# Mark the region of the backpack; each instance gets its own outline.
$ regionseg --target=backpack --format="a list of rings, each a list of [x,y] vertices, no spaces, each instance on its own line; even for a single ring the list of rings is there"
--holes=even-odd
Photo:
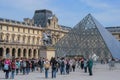
[[[26,67],[26,62],[22,62],[22,67]]]
[[[46,63],[45,66],[46,69],[49,69],[50,65],[49,63]]]
[[[65,66],[64,61],[62,61],[61,66],[64,67]]]
[[[9,70],[9,65],[8,64],[4,64],[4,70]]]

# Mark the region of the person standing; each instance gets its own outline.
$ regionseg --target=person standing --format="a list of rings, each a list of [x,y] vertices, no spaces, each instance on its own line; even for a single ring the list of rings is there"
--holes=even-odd
[[[92,76],[93,75],[92,70],[93,64],[93,60],[90,58],[88,61],[88,67],[89,75]]]
[[[11,67],[11,79],[14,79],[15,72],[16,66],[15,60],[12,60],[10,67]]]
[[[84,59],[84,72],[87,73],[87,69],[88,63],[86,59]]]
[[[16,59],[16,63],[15,61],[16,67],[16,75],[18,75],[20,67],[20,64],[19,59]]]
[[[69,60],[67,60],[66,67],[66,74],[69,74],[70,68]]]
[[[52,72],[52,78],[56,78],[57,65],[57,62],[55,58],[53,58],[51,62]]]
[[[10,66],[11,62],[9,58],[6,58],[4,62],[4,65],[5,77],[7,80],[9,78]]]
[[[50,67],[50,63],[47,58],[44,63],[45,71],[45,78],[48,78],[48,72]]]

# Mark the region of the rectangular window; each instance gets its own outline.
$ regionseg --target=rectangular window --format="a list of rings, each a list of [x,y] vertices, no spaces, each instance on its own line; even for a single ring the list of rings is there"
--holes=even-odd
[[[6,39],[7,43],[9,40],[9,36],[7,34]]]
[[[2,25],[0,25],[0,30],[2,30]]]
[[[25,29],[23,27],[23,33],[25,33]]]
[[[14,31],[14,27],[12,27],[12,31]]]
[[[0,40],[2,40],[2,34],[0,34]]]
[[[20,28],[18,28],[18,32],[20,32]]]
[[[34,31],[33,29],[33,33],[34,35]]]
[[[7,28],[7,32],[8,30],[8,26],[6,26]]]
[[[28,33],[30,33],[30,30],[28,28]]]

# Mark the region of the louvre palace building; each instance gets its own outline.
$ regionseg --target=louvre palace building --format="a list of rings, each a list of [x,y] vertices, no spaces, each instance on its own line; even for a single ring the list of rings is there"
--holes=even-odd
[[[40,53],[40,48],[44,45],[43,42],[43,33],[49,33],[51,36],[52,45],[53,45],[58,41],[66,34],[67,34],[71,28],[66,26],[60,25],[58,23],[58,18],[49,10],[44,9],[42,10],[36,10],[32,19],[28,18],[24,18],[24,21],[22,22],[10,19],[8,19],[0,18],[0,58],[6,58],[4,57],[8,56],[16,58],[22,58],[20,57],[30,58],[39,58],[40,56],[39,51]],[[120,28],[119,26],[117,27],[107,27],[106,29],[111,32],[112,35],[115,36],[120,42]]]
[[[0,18],[0,57],[4,58],[9,53],[8,57],[9,56],[16,58],[24,57],[27,58],[38,58],[40,56],[39,53],[40,48],[43,44],[42,36],[43,32],[49,32],[52,37],[52,44],[54,44],[69,31],[70,28],[68,27],[63,26],[58,24],[58,19],[52,12],[52,11],[44,9],[45,10],[36,10],[32,19],[26,18],[24,18],[24,22],[17,21],[9,19]]]

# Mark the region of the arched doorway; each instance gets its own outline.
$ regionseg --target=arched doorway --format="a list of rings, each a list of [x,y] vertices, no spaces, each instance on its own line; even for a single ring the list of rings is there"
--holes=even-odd
[[[23,57],[27,57],[26,56],[27,52],[26,54],[26,49],[24,49],[23,52]]]
[[[28,57],[32,57],[31,54],[32,50],[30,49],[29,48]]]
[[[3,48],[0,48],[0,57],[3,57]]]
[[[34,49],[33,53],[33,57],[36,58],[36,49]]]
[[[12,50],[12,57],[15,58],[15,53],[16,51],[14,47]]]
[[[21,57],[21,49],[19,47],[18,52],[18,57]]]
[[[40,49],[38,49],[38,57],[40,57]]]
[[[10,57],[10,49],[8,47],[6,50],[6,57]]]

